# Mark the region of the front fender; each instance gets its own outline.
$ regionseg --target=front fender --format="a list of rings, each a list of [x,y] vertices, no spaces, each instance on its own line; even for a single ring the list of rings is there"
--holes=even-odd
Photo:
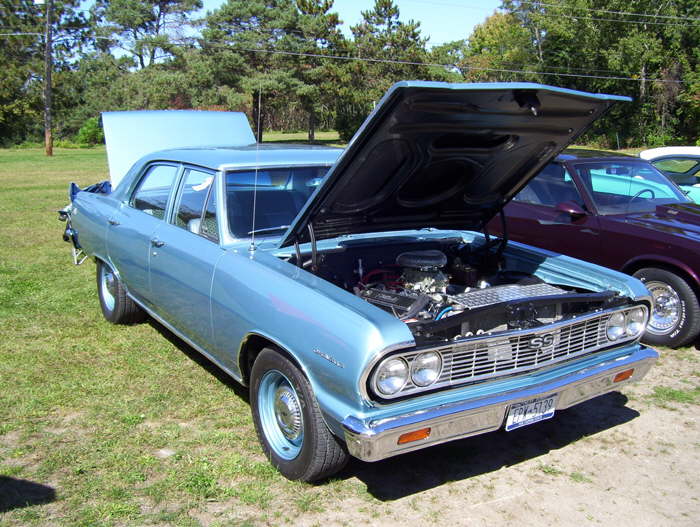
[[[414,345],[413,336],[406,325],[387,313],[318,277],[261,250],[253,252],[229,250],[216,267],[212,289],[212,316],[214,337],[219,354],[230,369],[240,375],[241,369],[239,362],[240,345],[252,334],[264,337],[289,353],[303,369],[313,388],[323,413],[339,422],[350,413],[368,405],[360,394],[359,385],[366,366],[386,349]]]

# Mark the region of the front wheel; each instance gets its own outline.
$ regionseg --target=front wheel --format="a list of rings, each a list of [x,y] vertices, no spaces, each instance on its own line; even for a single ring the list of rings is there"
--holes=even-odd
[[[108,264],[98,260],[96,272],[98,295],[102,312],[106,320],[115,324],[133,324],[141,322],[147,318],[146,313],[128,296],[124,287],[116,274]]]
[[[326,426],[308,380],[290,360],[274,349],[266,348],[258,356],[251,371],[250,400],[254,423],[257,434],[266,455],[274,466],[288,479],[310,482],[325,478],[337,472],[345,465],[349,457],[344,447]]]
[[[664,346],[675,348],[688,344],[695,340],[700,332],[700,306],[696,294],[687,282],[680,276],[664,269],[654,268],[643,268],[633,274],[640,279],[650,291],[652,298],[653,305],[648,326],[642,340],[648,344]]]

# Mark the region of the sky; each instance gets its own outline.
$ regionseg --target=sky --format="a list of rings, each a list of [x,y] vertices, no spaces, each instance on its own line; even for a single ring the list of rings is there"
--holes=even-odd
[[[399,19],[403,21],[413,20],[420,21],[422,35],[429,38],[428,46],[435,46],[446,42],[468,38],[474,26],[481,23],[500,6],[502,0],[394,0],[400,11]],[[349,27],[355,24],[361,20],[361,11],[372,9],[375,0],[334,0],[333,11],[339,13],[341,19],[344,23],[342,28],[346,35],[350,34]],[[222,4],[225,0],[203,0],[204,10],[213,10]]]

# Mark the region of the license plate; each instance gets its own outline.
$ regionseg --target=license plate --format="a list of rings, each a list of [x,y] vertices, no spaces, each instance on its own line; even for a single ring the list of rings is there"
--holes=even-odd
[[[553,417],[555,409],[556,394],[546,397],[533,399],[511,405],[506,422],[505,430],[509,431],[541,421]]]

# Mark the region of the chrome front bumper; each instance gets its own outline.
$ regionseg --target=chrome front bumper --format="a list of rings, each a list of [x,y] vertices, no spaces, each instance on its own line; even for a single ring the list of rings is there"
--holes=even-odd
[[[375,421],[365,421],[349,415],[342,423],[348,449],[351,455],[365,461],[376,461],[407,452],[458,439],[493,431],[502,427],[511,404],[556,394],[556,410],[561,410],[595,397],[618,389],[627,383],[639,380],[645,376],[658,357],[658,353],[650,348],[641,346],[634,353],[568,374],[556,379],[522,389],[478,399],[470,399]],[[432,430],[427,438],[414,442],[398,444],[399,437],[407,433],[428,427]],[[634,368],[631,378],[615,383],[612,379],[619,373]]]

